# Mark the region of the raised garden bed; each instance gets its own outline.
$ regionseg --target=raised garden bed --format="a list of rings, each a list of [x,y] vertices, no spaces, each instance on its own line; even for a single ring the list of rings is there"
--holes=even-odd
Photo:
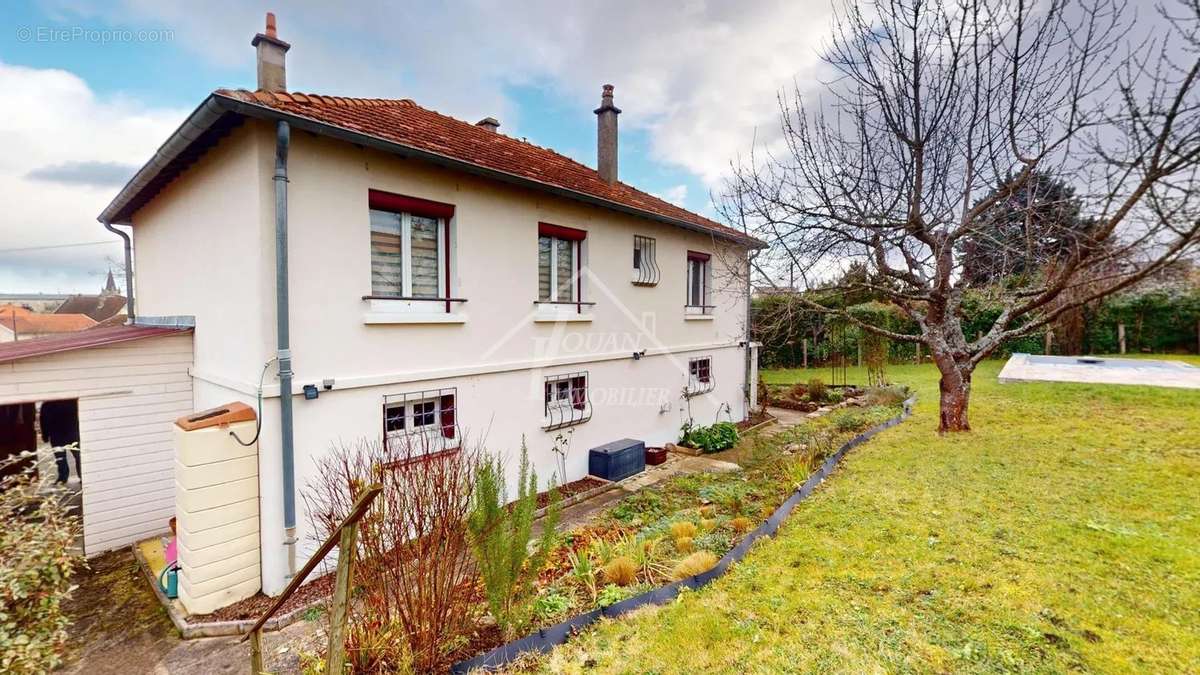
[[[840,412],[836,420],[825,416],[768,438],[755,438],[744,471],[726,474],[701,473],[678,476],[620,501],[588,525],[565,534],[539,574],[529,636],[505,645],[494,627],[482,627],[454,657],[464,660],[453,669],[460,673],[471,667],[504,665],[519,652],[561,642],[567,634],[602,615],[614,615],[645,603],[669,599],[683,586],[697,587],[718,575],[734,560],[743,556],[753,538],[770,534],[798,499],[795,485],[805,479],[808,491],[832,468],[830,461],[844,453],[857,434],[900,418],[899,406],[865,408]],[[784,451],[785,447],[796,447],[802,440],[807,452]]]

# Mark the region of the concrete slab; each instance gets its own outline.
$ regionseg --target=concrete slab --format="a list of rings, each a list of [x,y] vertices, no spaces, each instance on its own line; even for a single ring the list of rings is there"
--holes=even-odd
[[[1178,361],[1080,356],[1045,356],[1018,353],[1011,357],[997,377],[1001,383],[1044,381],[1108,384],[1141,385],[1179,388],[1200,389],[1200,368]]]

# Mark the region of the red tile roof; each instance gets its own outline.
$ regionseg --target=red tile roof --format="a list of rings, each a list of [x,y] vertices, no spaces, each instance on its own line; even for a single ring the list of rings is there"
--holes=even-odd
[[[61,333],[79,331],[96,325],[96,321],[83,314],[41,314],[24,311],[19,308],[15,311],[7,307],[0,310],[0,325],[16,332],[18,338],[23,334],[38,334]]]
[[[173,334],[190,330],[190,328],[147,326],[116,326],[114,327],[102,327],[65,334],[48,336],[13,342],[0,343],[0,364],[43,355],[76,350],[163,335]]]
[[[220,89],[213,94],[364,134],[491,170],[586,195],[651,214],[683,222],[718,236],[754,246],[761,244],[745,234],[619,182],[612,184],[605,182],[595,170],[548,149],[470,124],[419,106],[409,99],[371,99],[309,94]]]

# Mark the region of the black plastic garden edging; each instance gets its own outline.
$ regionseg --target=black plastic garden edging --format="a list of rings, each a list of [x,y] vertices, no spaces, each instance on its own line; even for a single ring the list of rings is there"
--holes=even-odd
[[[582,613],[514,641],[501,645],[486,653],[452,666],[451,673],[464,674],[474,669],[497,668],[508,664],[527,651],[547,652],[555,646],[565,643],[571,635],[602,617],[614,618],[645,605],[661,605],[677,597],[682,588],[697,589],[723,575],[733,563],[743,559],[756,541],[765,536],[774,536],[780,525],[798,503],[809,496],[828,476],[848,451],[868,440],[881,431],[893,427],[909,417],[916,399],[912,396],[904,401],[902,413],[851,438],[821,464],[820,468],[760,525],[723,556],[712,569],[690,578],[661,586],[607,607]]]

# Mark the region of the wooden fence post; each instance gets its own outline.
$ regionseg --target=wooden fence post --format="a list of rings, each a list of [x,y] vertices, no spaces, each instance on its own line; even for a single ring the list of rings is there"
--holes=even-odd
[[[251,661],[251,675],[259,675],[264,669],[262,657],[261,629],[252,631],[250,635]]]
[[[920,341],[915,343],[916,349],[915,351],[916,355],[916,365],[920,365],[922,357],[921,350],[921,345]]]
[[[1044,341],[1044,352],[1047,356],[1051,354],[1051,350],[1053,338],[1053,330],[1047,330],[1045,334]]]
[[[857,366],[862,368],[863,362],[863,350],[862,339],[860,338],[857,342]]]
[[[327,671],[330,675],[339,675],[344,671],[345,657],[345,640],[346,622],[352,585],[354,560],[356,553],[356,545],[358,522],[357,521],[342,530],[338,548],[339,552],[330,622],[330,626]]]
[[[804,338],[802,344],[803,366],[806,370],[808,367],[808,342],[807,338]]]
[[[1120,322],[1117,327],[1118,329],[1118,333],[1119,353],[1123,355],[1126,354],[1126,329],[1124,323]]]

